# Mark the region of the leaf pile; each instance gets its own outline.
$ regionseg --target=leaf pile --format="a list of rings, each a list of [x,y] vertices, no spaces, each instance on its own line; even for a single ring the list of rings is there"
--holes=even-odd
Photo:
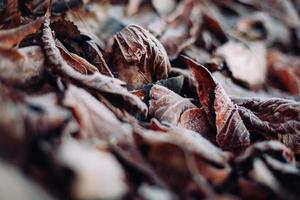
[[[66,199],[77,200],[104,199],[141,199],[145,200],[204,199],[299,199],[300,170],[299,166],[300,146],[300,3],[295,0],[274,1],[242,0],[213,1],[183,0],[131,0],[127,1],[75,0],[7,0],[0,3],[0,199]]]

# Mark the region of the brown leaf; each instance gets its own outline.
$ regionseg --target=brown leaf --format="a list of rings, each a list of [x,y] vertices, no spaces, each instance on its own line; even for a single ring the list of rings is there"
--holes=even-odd
[[[244,83],[244,84],[252,89],[258,89],[264,84],[266,77],[267,70],[266,61],[266,50],[264,44],[260,42],[257,42],[244,44],[236,42],[228,42],[222,46],[217,49],[216,55],[222,57],[225,61],[234,78]]]
[[[67,107],[71,108],[79,124],[80,128],[80,135],[78,135],[79,138],[83,138],[96,137],[104,141],[108,141],[114,138],[121,141],[127,138],[131,131],[130,127],[127,127],[120,122],[113,113],[94,97],[87,92],[83,89],[77,88],[76,86],[70,85],[67,90],[63,104]],[[114,127],[113,129],[110,127]]]
[[[199,10],[197,3],[193,0],[189,0],[187,1],[182,1],[175,11],[169,17],[167,26],[165,31],[160,38],[160,40],[165,48],[171,60],[176,59],[178,55],[183,49],[191,44],[195,41],[196,34],[198,30],[201,23],[200,20],[201,20],[200,16],[196,17]]]
[[[279,22],[272,18],[269,14],[262,12],[258,12],[251,15],[241,19],[237,26],[238,31],[249,39],[254,40],[265,40],[265,42],[269,45],[280,44],[288,46],[290,43],[290,33],[287,27],[283,24]]]
[[[150,99],[149,114],[152,115],[160,121],[169,123],[177,126],[177,125],[194,131],[199,133],[203,136],[210,139],[210,141],[215,142],[215,138],[210,136],[212,131],[213,131],[208,122],[204,110],[195,106],[189,99],[182,97],[168,89],[162,86],[158,85],[154,85],[150,91]]]
[[[35,33],[39,30],[41,26],[45,19],[46,18],[42,17],[40,18],[39,18],[34,21],[24,25],[22,25],[16,28],[11,29],[3,30],[0,31],[0,46],[4,48],[8,48],[12,47],[16,44],[20,43],[27,35]]]
[[[270,190],[278,196],[282,198],[288,197],[290,199],[295,199],[297,193],[293,188],[293,184],[290,184],[291,176],[294,182],[299,182],[299,171],[296,166],[294,155],[292,151],[281,143],[276,141],[268,141],[266,142],[260,142],[253,145],[247,148],[236,160],[237,165],[240,172],[245,178],[244,180],[248,179],[248,184],[250,183],[252,187],[257,188],[260,186],[264,186],[265,193],[270,195]]]
[[[115,42],[115,46],[113,56],[112,71],[117,74],[117,77],[127,82],[129,88],[133,88],[136,89],[141,87],[145,84],[154,82],[158,80],[167,78],[171,66],[164,48],[158,40],[152,35],[147,31],[141,27],[136,25],[130,25],[125,28],[120,32],[114,36]]]
[[[67,63],[67,64],[71,66],[79,72],[83,74],[92,74],[95,72],[99,72],[98,69],[83,58],[79,56],[76,54],[70,52],[58,41],[56,41],[56,46],[58,47],[63,58]]]
[[[113,77],[113,75],[105,60],[103,55],[99,49],[96,43],[92,40],[88,41],[86,41],[84,45],[81,47],[85,50],[86,54],[86,59],[98,69],[100,73],[105,75],[108,76]]]
[[[37,46],[29,46],[31,47],[26,47],[18,49],[19,50],[14,49],[10,49],[0,48],[0,80],[9,85],[18,87],[23,88],[27,88],[32,86],[42,80],[43,76],[45,59],[41,48]]]
[[[201,103],[207,115],[208,119],[212,126],[216,128],[216,141],[222,148],[227,149],[241,147],[246,146],[250,144],[250,134],[249,132],[243,123],[238,111],[238,107],[231,101],[225,92],[220,84],[211,76],[210,72],[202,66],[187,58],[188,57],[183,57],[184,60],[189,67],[192,73],[195,78],[197,89],[198,96]]]
[[[57,36],[57,37],[62,38],[66,38],[74,40],[81,40],[81,34],[79,30],[76,25],[72,22],[67,20],[58,20],[51,23],[51,29],[54,30]]]
[[[162,86],[159,85],[155,85],[151,88],[150,93],[150,102],[149,113],[161,121],[165,121],[172,124],[176,125],[178,124],[180,120],[180,116],[187,110],[191,108],[196,108],[196,106],[191,103],[189,99],[186,99],[180,96],[168,89]]]
[[[179,125],[183,127],[199,133],[204,137],[206,138],[214,144],[216,144],[216,139],[214,135],[212,134],[214,131],[214,130],[210,125],[208,121],[207,116],[203,108],[192,108],[187,110],[180,116],[180,120]]]
[[[239,163],[245,162],[250,159],[252,160],[256,158],[256,157],[260,157],[264,155],[269,155],[274,157],[275,158],[284,162],[291,163],[289,164],[295,165],[295,160],[294,153],[287,147],[281,143],[277,141],[265,141],[263,142],[259,142],[254,144],[250,146],[240,155],[236,158],[236,162]]]
[[[78,72],[68,65],[61,55],[58,48],[56,47],[54,39],[51,32],[49,19],[46,19],[46,22],[44,23],[43,34],[42,40],[43,40],[45,52],[49,60],[54,71],[58,72],[64,77],[70,79],[78,84],[83,85],[88,88],[96,92],[107,94],[109,95],[116,96],[121,99],[125,104],[127,103],[131,106],[124,108],[130,112],[135,112],[137,111],[147,115],[147,108],[145,104],[136,96],[131,94],[124,88],[121,86],[125,83],[117,79],[111,78],[96,72],[91,75],[84,75]]]
[[[300,58],[286,55],[278,51],[272,51],[268,52],[268,75],[271,80],[271,82],[275,84],[275,86],[281,87],[282,88],[295,95],[300,94]]]
[[[195,194],[199,193],[205,196],[213,195],[213,185],[220,185],[227,179],[230,171],[230,168],[228,164],[228,155],[213,145],[197,133],[181,128],[177,128],[175,129],[171,129],[166,132],[143,130],[136,130],[135,136],[137,141],[137,143],[141,150],[145,149],[143,152],[146,157],[157,171],[159,175],[163,177],[170,186],[175,190],[180,191],[181,194],[187,193],[193,188]]]
[[[299,144],[300,134],[300,103],[290,100],[275,98],[264,100],[252,98],[253,99],[236,99],[235,101],[239,107],[239,113],[245,124],[248,129],[253,133],[258,133],[262,135],[268,139],[275,139],[279,140],[292,149],[297,155],[300,151]]]
[[[69,139],[64,141],[57,151],[56,157],[59,164],[71,170],[75,175],[75,179],[72,183],[71,187],[72,193],[75,198],[82,199],[91,199],[95,198],[104,199],[117,199],[122,197],[128,192],[128,188],[126,182],[126,177],[125,172],[121,165],[111,153],[105,151],[101,151],[91,147],[88,147],[74,140]]]

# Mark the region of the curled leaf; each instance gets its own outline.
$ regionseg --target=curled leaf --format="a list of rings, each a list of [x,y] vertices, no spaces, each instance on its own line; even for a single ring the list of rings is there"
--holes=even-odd
[[[34,21],[24,25],[22,25],[16,28],[11,29],[3,30],[0,31],[0,47],[8,48],[13,46],[16,44],[20,43],[27,35],[35,33],[39,30],[41,26],[45,19],[46,18],[43,17],[39,18]]]
[[[273,98],[264,100],[252,98],[250,99],[236,99],[235,101],[239,107],[239,112],[247,128],[253,133],[258,133],[262,135],[268,139],[275,139],[279,140],[292,149],[296,153],[300,152],[299,144],[300,136],[300,103],[290,100],[281,99],[277,98]]]
[[[197,91],[200,101],[207,115],[208,119],[212,126],[212,127],[216,127],[216,140],[221,147],[225,149],[235,148],[240,147],[246,146],[250,144],[250,134],[243,122],[239,114],[238,108],[230,99],[225,92],[220,83],[213,79],[213,78],[209,71],[202,66],[196,63],[190,59],[183,57],[185,62],[189,67],[192,73],[195,78]]]
[[[114,36],[115,42],[115,46],[113,56],[114,60],[112,64],[112,71],[116,74],[118,78],[127,82],[129,88],[133,88],[136,89],[141,87],[145,84],[155,82],[158,80],[167,78],[171,66],[167,55],[164,48],[160,42],[152,35],[147,31],[141,27],[136,25],[129,25],[120,32]]]
[[[170,15],[167,25],[166,30],[160,38],[160,40],[164,46],[171,60],[176,59],[178,55],[183,49],[191,44],[195,41],[197,32],[201,23],[201,17],[196,17],[199,11],[199,5],[193,0],[189,0],[185,1],[182,1],[175,11]]]
[[[47,56],[52,66],[53,70],[57,72],[70,79],[78,84],[83,85],[88,88],[94,91],[114,96],[116,96],[121,99],[125,103],[127,103],[131,106],[124,108],[130,111],[128,112],[134,112],[139,111],[146,115],[147,113],[147,108],[145,104],[136,96],[131,94],[124,88],[122,86],[124,83],[118,79],[111,78],[96,72],[91,75],[84,75],[78,72],[66,63],[66,62],[62,57],[58,49],[55,44],[55,41],[51,32],[49,19],[46,19],[43,30],[43,35],[42,39],[44,44],[44,48]]]

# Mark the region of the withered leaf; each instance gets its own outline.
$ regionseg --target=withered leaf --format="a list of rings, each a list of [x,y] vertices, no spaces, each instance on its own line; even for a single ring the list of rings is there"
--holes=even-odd
[[[205,196],[213,195],[213,185],[218,185],[223,183],[227,179],[231,169],[227,163],[229,156],[213,145],[201,136],[195,132],[180,128],[175,128],[165,132],[142,130],[136,130],[135,135],[138,146],[142,149],[146,149],[144,153],[146,157],[157,171],[173,189],[180,189],[181,193],[186,193],[193,188],[195,188],[194,194],[202,194]]]
[[[262,134],[265,138],[270,139],[275,139],[279,140],[292,149],[296,153],[300,152],[299,146],[300,130],[300,103],[290,100],[281,99],[277,98],[273,98],[264,100],[252,98],[250,99],[236,99],[235,101],[239,107],[239,112],[242,119],[247,128],[253,133],[258,133]]]
[[[199,133],[203,136],[211,139],[209,140],[215,142],[214,137],[211,137],[211,131],[213,131],[207,120],[206,114],[202,108],[198,108],[189,100],[191,99],[184,98],[164,87],[159,85],[154,85],[150,91],[150,99],[149,114],[152,115],[160,121],[162,122],[166,122],[171,124],[176,125],[189,129]]]
[[[205,68],[188,59],[184,59],[192,71],[197,81],[197,89],[200,101],[206,112],[210,121],[216,126],[217,132],[217,141],[220,146],[224,148],[231,146],[241,146],[250,144],[250,132],[252,137],[258,133],[266,139],[278,139],[298,153],[299,150],[298,139],[300,120],[299,103],[294,101],[276,98],[272,98],[264,100],[252,98],[248,99],[237,99],[233,102],[227,95],[220,84],[215,80]]]
[[[237,28],[238,31],[249,39],[252,40],[265,40],[268,45],[280,44],[285,45],[289,45],[291,41],[290,40],[290,33],[287,27],[282,24],[274,19],[269,15],[267,13],[261,12],[257,12],[245,18],[244,18],[238,23]]]
[[[127,82],[129,88],[135,88],[133,89],[141,88],[144,84],[149,83],[155,82],[158,80],[167,78],[171,66],[167,55],[164,48],[158,40],[146,30],[139,26],[135,25],[129,25],[120,32],[114,36],[115,42],[115,46],[113,54],[112,72],[116,74],[118,78]]]
[[[271,80],[272,83],[279,87],[286,90],[292,94],[296,94],[294,95],[300,94],[300,58],[286,55],[278,51],[272,51],[268,52],[268,76]],[[279,84],[277,83],[280,82]]]
[[[165,121],[176,125],[179,123],[182,113],[191,108],[196,108],[196,106],[191,103],[189,99],[186,99],[180,96],[168,89],[162,86],[158,85],[155,85],[151,88],[150,93],[150,100],[149,113],[161,121]]]
[[[250,144],[250,134],[243,122],[239,114],[238,108],[230,99],[225,92],[220,83],[213,79],[209,71],[202,66],[187,58],[188,57],[183,57],[184,60],[189,67],[192,73],[195,78],[197,91],[200,101],[207,115],[209,121],[213,127],[216,127],[216,140],[221,147],[225,149],[236,148],[246,146]]]
[[[299,170],[297,169],[293,152],[291,150],[281,143],[276,141],[268,141],[266,142],[259,142],[247,148],[245,152],[240,155],[236,160],[238,166],[238,170],[242,172],[244,177],[244,181],[252,184],[252,187],[257,188],[263,186],[268,187],[264,189],[267,195],[269,193],[267,189],[268,188],[281,197],[287,197],[294,200],[296,192],[291,192],[293,189],[286,187],[287,183],[286,181],[293,176],[293,181],[299,182]],[[245,194],[246,196],[250,196],[250,194]]]
[[[78,84],[84,85],[86,87],[98,92],[115,96],[117,96],[123,100],[124,102],[129,104],[131,106],[124,108],[132,112],[134,111],[132,110],[139,111],[142,113],[147,114],[147,108],[145,104],[136,96],[131,94],[124,88],[121,86],[125,83],[117,79],[115,79],[101,74],[96,72],[91,75],[85,75],[78,72],[66,63],[62,57],[58,49],[55,45],[55,42],[51,32],[49,19],[46,19],[43,30],[43,36],[42,38],[44,43],[44,47],[46,54],[48,58],[51,63],[53,70],[74,81]]]
[[[0,32],[0,46],[6,48],[8,48],[13,46],[16,44],[20,43],[27,35],[35,33],[39,30],[45,18],[43,17],[41,17],[32,22],[29,23],[12,29],[2,30]]]
[[[3,82],[12,86],[16,86],[22,88],[30,87],[42,80],[43,76],[44,68],[44,64],[45,60],[43,52],[41,48],[37,46],[29,46],[31,47],[26,47],[18,49],[19,50],[14,49],[10,49],[0,48],[0,80]]]
[[[186,47],[194,42],[196,38],[196,34],[199,28],[201,22],[201,18],[196,17],[199,11],[198,4],[193,0],[186,1],[182,1],[175,11],[170,15],[168,20],[166,30],[160,38],[160,40],[166,49],[167,53],[171,60],[176,59],[179,53]]]
[[[67,90],[63,104],[68,107],[72,110],[79,124],[80,128],[80,135],[77,136],[82,139],[92,137],[96,137],[104,141],[109,141],[111,137],[119,140],[126,140],[127,135],[129,135],[131,131],[131,128],[124,125],[119,121],[113,113],[94,97],[83,89],[75,87],[77,86],[70,85]],[[115,129],[111,129],[112,126]]]
[[[58,21],[54,21],[51,25],[51,29],[54,30],[57,36],[57,37],[62,38],[66,38],[74,40],[81,40],[81,34],[76,25],[70,21],[66,20],[56,20]]]
[[[242,82],[247,86],[253,89],[257,89],[261,87],[264,83],[266,78],[267,69],[266,60],[266,50],[264,44],[260,42],[256,42],[244,44],[236,42],[228,42],[216,50],[216,55],[222,57],[225,61],[234,78]]]
[[[167,200],[220,199],[232,200],[239,199],[300,199],[299,147],[300,141],[300,73],[299,69],[300,35],[300,2],[293,0],[274,0],[270,1],[252,0],[203,1],[191,0],[111,0],[107,1],[93,0],[0,0],[0,169],[9,172],[1,167],[3,161],[11,164],[58,199],[163,199]],[[0,199],[14,197],[19,190],[0,191]],[[7,188],[6,175],[0,188]]]
[[[94,41],[90,40],[91,41],[86,41],[82,47],[85,50],[86,54],[86,59],[98,69],[100,73],[105,75],[108,76],[113,77],[113,75],[111,71],[106,62],[102,53],[99,49],[97,45]]]
[[[56,46],[58,47],[63,58],[67,63],[68,64],[78,71],[83,74],[91,74],[95,72],[99,72],[98,69],[83,58],[79,56],[76,54],[70,52],[58,41],[56,41]]]
[[[57,151],[57,159],[59,163],[63,166],[67,167],[75,173],[75,180],[72,185],[71,189],[75,198],[84,199],[92,199],[96,198],[105,199],[115,199],[120,198],[126,194],[128,190],[126,183],[126,176],[124,170],[120,164],[111,153],[94,149],[95,148],[88,147],[76,141],[70,140],[65,140]],[[78,159],[80,159],[80,163],[78,163]]]
[[[277,141],[265,141],[263,142],[259,142],[252,145],[247,148],[242,154],[237,157],[235,161],[238,163],[246,162],[246,160],[252,160],[259,156],[268,155],[269,155],[283,162],[289,163],[293,165],[295,165],[295,160],[294,153],[287,147],[281,143]]]

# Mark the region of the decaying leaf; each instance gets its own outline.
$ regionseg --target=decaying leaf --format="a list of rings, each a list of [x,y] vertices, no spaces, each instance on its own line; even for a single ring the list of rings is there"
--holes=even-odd
[[[111,0],[107,1],[77,0],[0,0],[0,180],[0,199],[60,199],[81,200],[98,199],[173,200],[214,199],[219,200],[256,199],[263,200],[300,199],[300,173],[299,169],[300,153],[300,21],[299,17],[300,3],[295,0],[274,0],[270,1],[252,0],[203,1],[191,0]],[[25,175],[25,180],[2,164],[7,164]],[[45,191],[40,190],[36,184],[41,186]]]
[[[24,88],[33,86],[36,83],[42,80],[43,76],[45,59],[41,48],[37,46],[33,46],[29,47],[20,48],[19,50],[11,49],[0,48],[0,60],[1,58],[0,67],[0,80],[5,83],[10,85],[19,87]]]
[[[120,198],[125,195],[128,189],[126,183],[125,184],[126,178],[125,173],[122,167],[113,156],[113,155],[109,153],[104,151],[100,151],[89,147],[84,146],[76,141],[65,141],[62,146],[58,149],[58,153],[57,158],[61,165],[67,167],[75,172],[75,182],[73,183],[72,190],[76,198],[83,199],[103,198],[106,199],[115,199]],[[80,160],[80,164],[78,164],[78,159]]]
[[[249,145],[251,141],[250,136],[254,137],[254,135],[258,133],[268,139],[278,139],[298,153],[298,136],[300,120],[299,103],[294,101],[281,99],[271,98],[266,100],[258,99],[236,99],[234,102],[230,99],[217,81],[213,79],[209,72],[203,67],[190,60],[186,59],[187,63],[191,69],[197,81],[197,89],[200,101],[208,116],[210,121],[214,123],[217,129],[217,142],[222,147],[238,146]],[[209,88],[210,93],[204,92]]]
[[[55,45],[54,39],[51,33],[51,30],[49,26],[49,19],[46,19],[43,30],[43,39],[45,51],[48,58],[52,65],[54,71],[56,71],[66,77],[76,82],[76,81],[93,90],[96,92],[101,92],[111,94],[117,96],[126,102],[130,104],[133,108],[124,108],[132,112],[134,108],[141,112],[145,114],[147,113],[147,109],[145,104],[137,97],[128,92],[125,88],[121,87],[124,83],[120,80],[108,77],[96,72],[91,75],[85,75],[75,71],[72,67],[68,65],[61,55],[58,49]]]
[[[299,153],[300,114],[300,103],[290,100],[272,98],[267,100],[255,99],[246,99],[234,100],[239,106],[239,111],[240,115],[244,122],[247,128],[253,133],[258,133],[262,134],[266,138],[271,139],[275,139],[279,140],[285,144],[289,147],[294,150],[295,153]]]
[[[293,57],[285,55],[277,51],[270,51],[268,54],[268,75],[271,80],[275,85],[283,87],[282,89],[284,89],[288,91],[293,94],[300,94],[300,59],[297,57]],[[278,81],[280,82],[278,85]]]
[[[201,103],[207,115],[209,121],[213,127],[216,127],[217,132],[216,136],[216,140],[221,147],[227,149],[240,147],[250,145],[250,134],[249,132],[243,123],[238,111],[238,107],[232,102],[225,92],[220,84],[215,80],[213,78],[206,68],[200,65],[187,58],[184,58],[186,63],[190,68],[195,78],[196,82],[198,96]]]
[[[180,128],[175,128],[165,132],[143,130],[137,129],[135,135],[138,145],[141,149],[145,149],[144,154],[157,171],[166,181],[175,190],[180,188],[182,194],[187,193],[191,190],[194,190],[194,194],[208,196],[213,195],[213,186],[220,185],[227,179],[230,172],[230,168],[227,163],[229,158],[227,154],[224,153],[201,136],[195,132]]]
[[[267,70],[266,59],[266,50],[263,43],[259,42],[251,43],[244,44],[236,42],[229,42],[217,49],[216,55],[223,57],[226,63],[234,78],[242,82],[247,86],[253,89],[260,88],[264,84],[266,77]]]
[[[72,109],[73,112],[78,121],[80,128],[80,135],[78,135],[79,138],[83,138],[96,137],[104,141],[108,141],[112,138],[119,140],[124,140],[131,132],[131,128],[120,122],[113,113],[94,97],[84,90],[71,85],[70,85],[66,93],[64,101],[63,100],[64,105]],[[111,129],[112,126],[115,129]]]
[[[171,60],[175,59],[182,50],[186,47],[191,44],[195,41],[196,34],[199,28],[200,23],[201,19],[198,13],[198,17],[196,17],[198,12],[197,5],[196,1],[192,0],[188,0],[186,1],[182,1],[180,5],[178,6],[177,10],[172,13],[168,20],[167,28],[160,38],[160,40],[165,47],[168,54]]]
[[[198,108],[189,100],[191,99],[184,98],[180,96],[172,91],[162,86],[158,85],[154,85],[150,91],[150,99],[149,114],[152,115],[160,121],[183,127],[194,131],[199,133],[203,136],[212,140],[210,141],[216,141],[212,136],[211,138],[211,133],[212,129],[208,123],[204,110],[202,108]]]
[[[42,17],[30,23],[26,24],[22,26],[11,29],[3,30],[0,31],[0,46],[4,48],[8,48],[13,46],[21,42],[27,35],[35,33],[39,30],[45,18]]]
[[[247,189],[245,183],[248,184],[249,189],[256,190],[254,189],[262,190],[265,194],[265,198],[269,198],[275,193],[278,197],[284,198],[295,199],[298,192],[294,191],[294,193],[292,188],[286,187],[287,182],[291,176],[294,182],[299,182],[299,170],[296,168],[294,155],[292,151],[281,143],[276,141],[269,141],[257,143],[247,148],[245,152],[240,155],[236,160],[238,167],[238,169],[244,176],[240,181],[244,194],[243,194],[245,198],[249,198],[250,196],[259,198],[259,194],[251,194],[246,191]],[[249,187],[250,183],[252,187]]]
[[[176,125],[179,123],[181,115],[187,110],[191,108],[196,108],[196,106],[191,103],[189,99],[185,99],[168,89],[162,86],[156,85],[154,85],[150,91],[150,102],[149,113],[154,116],[158,119],[162,121],[166,121],[172,124]]]
[[[148,83],[156,82],[158,80],[167,78],[170,70],[170,63],[164,48],[158,40],[147,31],[141,27],[134,25],[130,25],[125,28],[114,37],[115,41],[115,45],[113,58],[114,58],[112,71],[116,74],[116,76],[127,83],[129,88],[133,88],[135,89],[140,88],[143,84]]]

